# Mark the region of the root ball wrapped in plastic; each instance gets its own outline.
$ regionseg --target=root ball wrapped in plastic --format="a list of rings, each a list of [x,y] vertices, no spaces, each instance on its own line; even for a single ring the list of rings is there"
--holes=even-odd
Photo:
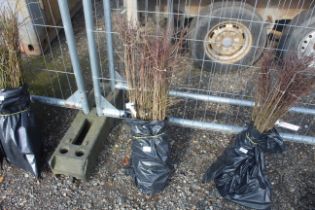
[[[203,179],[204,183],[214,179],[216,187],[221,195],[222,196],[227,199],[248,207],[256,209],[267,209],[271,204],[271,185],[265,174],[265,165],[264,152],[282,152],[283,148],[283,140],[275,129],[265,133],[261,133],[251,125],[247,129],[243,131],[234,138],[234,144],[225,150],[223,153],[207,171]]]
[[[165,130],[165,121],[151,121],[151,122],[136,120],[130,120],[129,125],[131,126],[132,136],[132,144],[131,165],[132,170],[131,174],[137,187],[145,194],[149,195],[153,195],[160,192],[167,186],[171,172],[170,153],[168,138],[167,134]]]
[[[4,156],[8,162],[25,170],[30,172],[37,177],[39,173],[38,162],[41,141],[40,143],[37,126],[36,128],[34,117],[30,109],[30,96],[25,85],[19,88],[2,90],[0,92],[0,141]]]
[[[174,44],[169,38],[172,34],[169,28],[165,31],[156,31],[157,36],[150,36],[149,28],[139,26],[119,20],[119,26],[120,38],[124,45],[124,53],[125,75],[128,87],[128,102],[125,106],[130,112],[133,119],[128,121],[131,127],[131,132],[133,137],[131,156],[131,169],[133,178],[136,185],[142,192],[149,195],[153,195],[163,190],[167,184],[171,174],[170,148],[165,130],[165,121],[167,112],[173,101],[169,97],[169,93],[171,82],[175,72],[180,69],[180,57],[178,53],[182,45],[183,41],[184,31],[180,32]]]
[[[209,168],[204,176],[203,181],[207,182],[213,179],[219,192],[224,198],[245,206],[256,209],[268,209],[271,205],[271,186],[266,175],[264,153],[273,152],[281,152],[284,147],[282,139],[274,127],[276,122],[302,97],[308,94],[314,88],[315,80],[315,68],[310,65],[313,61],[313,57],[305,57],[300,59],[293,53],[288,56],[282,61],[276,61],[273,53],[266,53],[262,61],[256,84],[255,103],[251,118],[251,123],[247,129],[243,131],[235,137],[233,146],[227,148]]]
[[[21,55],[19,49],[19,35],[17,15],[10,7],[0,7],[0,38],[1,36],[0,43],[0,159],[5,158],[8,162],[25,170],[29,171],[36,176],[39,176],[38,163],[40,143],[38,133],[38,129],[36,128],[33,115],[30,109],[30,95],[23,80],[23,70],[21,66]]]

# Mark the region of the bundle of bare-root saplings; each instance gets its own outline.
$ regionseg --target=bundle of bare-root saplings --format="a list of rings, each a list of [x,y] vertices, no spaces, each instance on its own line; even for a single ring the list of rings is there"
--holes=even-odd
[[[270,208],[271,202],[271,185],[265,173],[265,167],[264,152],[281,152],[283,149],[283,141],[279,134],[275,128],[275,123],[302,97],[306,95],[313,89],[315,82],[315,69],[311,65],[313,58],[307,57],[308,58],[299,59],[294,55],[286,57],[283,61],[276,61],[272,53],[267,53],[263,58],[257,82],[255,94],[255,105],[252,114],[252,120],[247,129],[243,131],[235,137],[233,145],[225,150],[221,156],[208,169],[204,177],[205,183],[213,179],[219,192],[225,198],[245,206],[256,209],[266,209]]]
[[[170,148],[168,140],[168,136],[165,129],[165,121],[168,108],[172,103],[168,95],[169,90],[172,77],[178,66],[178,51],[182,42],[182,36],[178,37],[176,42],[171,42],[169,31],[164,31],[152,36],[148,35],[145,27],[136,26],[121,22],[120,25],[120,37],[124,45],[124,55],[125,75],[128,87],[128,99],[127,108],[130,112],[132,118],[127,121],[131,128],[132,137],[131,174],[137,187],[144,193],[148,195],[153,195],[163,190],[168,182],[172,168],[170,158]]]
[[[8,8],[2,8],[0,11],[0,31],[1,35],[0,40],[0,120],[0,155],[10,163],[23,169],[29,171],[36,176],[39,176],[38,165],[38,156],[40,144],[40,141],[35,124],[33,115],[30,109],[30,95],[25,84],[23,82],[23,72],[20,64],[21,58],[19,50],[19,45],[18,24],[16,14]]]

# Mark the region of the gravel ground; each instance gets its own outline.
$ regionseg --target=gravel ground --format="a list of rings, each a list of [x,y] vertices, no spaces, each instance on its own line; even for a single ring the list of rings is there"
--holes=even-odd
[[[104,139],[105,143],[95,170],[87,183],[66,176],[55,177],[48,168],[46,161],[62,136],[74,115],[73,111],[61,109],[57,110],[49,108],[45,108],[47,115],[43,118],[44,122],[40,124],[43,132],[44,152],[43,159],[45,163],[42,174],[42,178],[38,179],[6,163],[1,174],[2,179],[0,185],[0,206],[4,209],[134,209],[232,209],[247,209],[221,198],[215,188],[213,183],[205,184],[201,183],[201,179],[208,166],[210,165],[229,143],[232,136],[212,132],[169,126],[168,131],[170,135],[169,139],[172,146],[172,156],[175,166],[175,170],[168,186],[163,192],[153,197],[148,197],[140,193],[133,183],[130,176],[126,175],[124,166],[127,158],[130,154],[130,147],[131,141],[128,126],[122,122],[113,130],[108,139]],[[315,162],[314,147],[300,144],[287,143],[287,150],[282,155],[267,155],[267,173],[273,185],[273,204],[272,209],[315,209],[315,171],[314,167]],[[67,116],[68,122],[60,123],[60,114]]]
[[[65,133],[76,113],[72,110],[39,105],[34,105],[34,109],[42,135],[43,147],[43,154],[41,158],[43,163],[43,170],[41,179],[36,179],[29,174],[5,163],[0,174],[0,210],[29,209],[120,209],[189,209],[228,210],[247,209],[222,199],[219,195],[213,183],[203,184],[201,178],[210,164],[214,162],[231,140],[233,136],[219,133],[169,126],[168,130],[172,147],[172,158],[174,162],[175,170],[168,186],[163,192],[153,197],[147,197],[139,192],[129,176],[125,174],[126,159],[130,156],[131,139],[128,126],[123,122],[114,128],[108,139],[104,139],[104,145],[95,170],[87,183],[65,176],[54,177],[48,166],[47,161]],[[278,210],[315,210],[315,146],[292,143],[287,143],[286,151],[282,154],[272,155],[267,155],[267,173],[273,185],[273,202],[272,209]],[[192,69],[187,80],[181,80],[186,88],[190,84],[198,84],[190,88],[209,89],[214,91],[229,92],[236,95],[248,95],[247,90],[251,88],[252,84],[247,82],[254,72],[242,71],[229,74],[216,74],[204,72],[201,78],[199,71],[192,66],[190,61],[185,61],[188,69]],[[242,124],[249,119],[250,110],[241,108],[185,100],[180,106],[175,106],[172,110],[175,116],[201,120],[227,122],[231,124]],[[85,33],[83,26],[83,16],[81,11],[74,19],[74,25],[83,73],[89,87],[91,87]],[[302,132],[313,132],[313,118],[297,117],[293,115],[291,119],[299,124],[312,125]],[[99,47],[103,44],[104,36],[100,35],[97,40]],[[106,59],[102,59],[102,69],[105,75],[106,67]],[[106,54],[105,49],[100,49],[100,55],[105,58]],[[103,30],[102,21],[97,24],[98,30]],[[101,20],[102,14],[98,12],[96,18]],[[61,41],[64,45],[64,37]],[[96,7],[101,11],[101,7]]]

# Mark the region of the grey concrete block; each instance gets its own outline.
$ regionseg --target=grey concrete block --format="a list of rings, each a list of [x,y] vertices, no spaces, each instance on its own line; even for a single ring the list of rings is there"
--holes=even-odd
[[[97,158],[108,135],[114,126],[118,121],[117,119],[109,118],[103,116],[99,118],[96,114],[96,110],[94,109],[87,115],[85,115],[81,112],[78,113],[71,125],[50,159],[49,164],[54,174],[58,175],[62,174],[74,177],[78,179],[86,180],[95,167]],[[121,104],[121,93],[115,93],[108,99],[113,102],[114,98],[116,104]]]

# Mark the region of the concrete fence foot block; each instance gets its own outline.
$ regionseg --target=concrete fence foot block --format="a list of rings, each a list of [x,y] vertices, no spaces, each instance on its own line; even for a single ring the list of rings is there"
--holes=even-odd
[[[78,179],[86,180],[96,166],[97,158],[109,133],[118,121],[117,119],[100,116],[102,117],[97,116],[95,108],[87,115],[85,115],[81,112],[78,113],[68,130],[51,157],[49,163],[53,173],[56,175],[66,175],[74,177]],[[111,101],[115,100],[116,104],[122,104],[116,101],[121,101],[121,93],[115,93],[108,99]]]

